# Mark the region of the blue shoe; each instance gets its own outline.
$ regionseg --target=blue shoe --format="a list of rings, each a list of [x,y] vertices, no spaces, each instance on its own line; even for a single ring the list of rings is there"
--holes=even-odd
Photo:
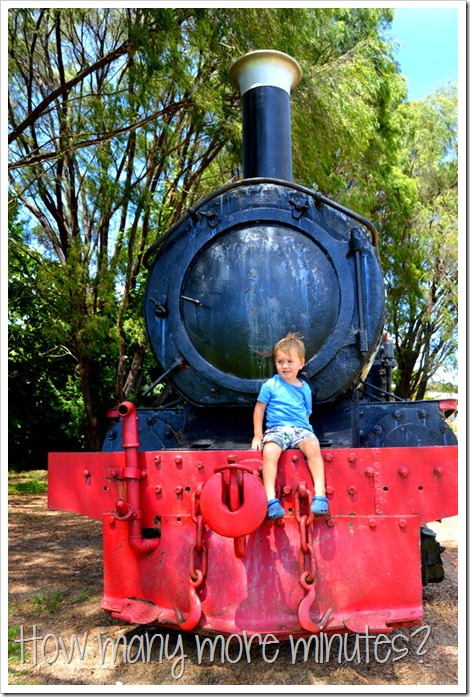
[[[268,510],[267,517],[272,520],[280,518],[284,516],[284,510],[278,499],[274,498],[268,502]]]
[[[328,514],[329,510],[329,504],[328,499],[322,496],[315,496],[312,503],[311,508],[311,513],[318,515],[324,515]]]

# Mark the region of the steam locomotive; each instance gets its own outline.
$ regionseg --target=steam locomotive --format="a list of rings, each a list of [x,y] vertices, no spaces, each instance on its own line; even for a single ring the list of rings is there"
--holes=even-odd
[[[149,275],[144,307],[147,332],[161,375],[149,389],[168,379],[181,396],[180,403],[153,409],[138,409],[129,401],[117,406],[101,453],[52,453],[49,462],[49,508],[71,510],[103,521],[104,591],[101,607],[115,617],[129,622],[217,634],[273,634],[280,639],[322,632],[390,632],[395,628],[420,624],[422,617],[422,585],[444,577],[439,545],[426,523],[457,514],[457,443],[437,401],[412,402],[395,399],[391,393],[392,347],[383,337],[384,289],[375,228],[369,221],[329,199],[292,181],[290,94],[302,76],[299,64],[283,52],[262,50],[243,55],[231,68],[230,81],[242,96],[244,178],[215,191],[186,212],[148,251]],[[278,521],[267,521],[260,452],[251,450],[252,412],[262,382],[273,374],[272,349],[277,340],[291,330],[303,335],[307,356],[303,374],[315,394],[312,424],[320,442],[331,514],[317,518],[309,511],[314,491],[305,460],[297,449],[281,454],[276,488],[286,516]]]

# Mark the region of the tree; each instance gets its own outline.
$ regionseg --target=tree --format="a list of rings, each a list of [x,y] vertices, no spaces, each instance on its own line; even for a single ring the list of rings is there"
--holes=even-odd
[[[198,86],[204,91],[202,76],[214,71],[214,58],[180,50],[191,11],[38,10],[10,12],[10,58],[12,65],[10,109],[11,186],[16,198],[29,213],[29,226],[35,221],[34,235],[41,254],[53,263],[61,314],[66,324],[67,348],[77,360],[86,418],[87,448],[99,449],[102,438],[100,422],[111,395],[103,393],[104,382],[98,377],[104,364],[117,363],[115,392],[119,401],[129,394],[143,354],[144,334],[139,319],[134,320],[137,282],[142,272],[142,258],[153,230],[166,227],[184,204],[184,193],[175,204],[175,189],[190,192],[223,145],[222,128],[210,128],[212,118],[197,104]],[[137,342],[133,355],[128,359],[128,332]],[[138,48],[152,36],[153,43],[144,51]]]
[[[114,374],[116,402],[135,394],[143,379],[144,362],[150,362],[141,315],[142,290],[145,286],[144,253],[157,236],[167,229],[192,202],[238,175],[241,150],[239,100],[229,85],[228,71],[235,58],[249,50],[275,45],[297,57],[306,71],[295,110],[309,114],[308,134],[315,133],[313,143],[300,129],[294,129],[294,167],[301,181],[326,185],[326,192],[347,196],[354,183],[364,181],[365,169],[358,165],[358,152],[380,142],[379,113],[386,113],[386,84],[397,75],[388,45],[379,39],[379,30],[391,20],[390,10],[202,8],[14,8],[9,11],[10,123],[10,200],[19,204],[21,226],[28,233],[16,247],[16,254],[33,254],[36,261],[47,265],[57,321],[61,328],[60,344],[74,360],[86,417],[86,448],[101,447],[103,415],[112,400],[109,375]],[[46,308],[49,288],[42,283],[36,292]],[[56,337],[44,330],[51,352],[57,344]],[[336,179],[327,175],[334,164]],[[342,98],[331,99],[337,88]]]
[[[366,216],[372,216],[376,207],[376,192],[383,178],[383,172],[396,146],[393,129],[390,122],[391,115],[406,95],[404,79],[398,72],[392,56],[392,44],[385,41],[382,35],[394,16],[391,10],[347,8],[338,10],[333,21],[329,10],[316,11],[311,15],[307,31],[311,60],[307,62],[304,78],[299,87],[294,102],[294,152],[297,156],[297,177],[300,182],[317,190]],[[325,13],[320,22],[316,12]]]
[[[397,110],[394,117],[400,137],[400,148],[398,157],[390,172],[381,196],[380,221],[386,252],[382,257],[388,292],[388,329],[395,342],[397,363],[396,382],[396,394],[401,397],[423,399],[428,381],[440,367],[455,360],[457,344],[457,286],[458,282],[457,245],[458,224],[457,205],[457,97],[456,87],[448,86],[420,102],[403,103]]]
[[[45,461],[53,439],[55,449],[67,450],[83,441],[83,405],[75,376],[76,362],[65,343],[68,339],[56,302],[55,276],[52,262],[36,254],[29,246],[23,230],[16,217],[15,206],[11,207],[9,224],[10,243],[8,289],[9,293],[9,393],[8,397],[9,415],[9,469],[40,468]]]

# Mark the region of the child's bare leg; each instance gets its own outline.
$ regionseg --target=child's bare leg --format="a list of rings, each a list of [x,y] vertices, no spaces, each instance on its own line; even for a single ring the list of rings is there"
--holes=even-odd
[[[325,484],[324,465],[318,440],[315,438],[306,438],[300,442],[298,446],[302,453],[306,456],[308,467],[314,483],[315,495],[325,497]]]
[[[262,470],[263,476],[263,483],[268,501],[276,497],[275,490],[275,484],[279,458],[282,451],[279,445],[273,442],[267,442],[263,448],[263,466]]]

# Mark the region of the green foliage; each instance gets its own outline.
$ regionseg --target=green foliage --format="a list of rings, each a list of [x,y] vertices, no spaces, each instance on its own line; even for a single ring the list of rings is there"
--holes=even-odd
[[[9,10],[10,220],[10,417],[13,467],[26,467],[49,449],[100,448],[107,408],[128,397],[147,405],[140,388],[153,382],[159,371],[148,349],[142,317],[146,271],[142,262],[145,251],[192,203],[240,174],[241,144],[240,102],[227,77],[233,61],[248,50],[276,47],[296,57],[305,74],[292,99],[294,176],[298,182],[317,189],[378,222],[385,241],[391,244],[386,272],[392,302],[412,288],[410,302],[402,301],[391,325],[399,343],[405,345],[395,327],[418,308],[436,279],[436,267],[426,249],[424,231],[427,225],[444,232],[448,245],[444,265],[447,273],[453,252],[452,224],[455,202],[448,184],[455,172],[455,123],[444,92],[425,107],[403,103],[406,91],[386,34],[394,13],[388,8],[47,8],[29,7]],[[431,249],[443,251],[437,233]],[[447,295],[441,302],[442,317],[447,307]]]
[[[8,660],[15,664],[20,662],[21,658],[21,645],[17,638],[20,636],[20,625],[16,624],[8,627]]]
[[[31,599],[31,604],[34,608],[34,612],[40,615],[47,615],[54,614],[65,599],[67,594],[63,591],[47,591],[43,590],[38,593],[33,595]]]
[[[146,273],[141,264],[144,250],[195,201],[239,172],[241,141],[239,98],[229,85],[228,72],[234,59],[248,50],[276,45],[296,56],[304,68],[306,98],[311,75],[321,76],[319,109],[309,109],[313,130],[325,128],[324,108],[330,101],[337,106],[328,110],[329,132],[342,134],[338,141],[332,140],[336,152],[342,144],[349,164],[363,144],[346,136],[349,119],[354,132],[374,133],[373,94],[361,79],[374,73],[372,43],[377,42],[379,26],[391,18],[388,10],[319,10],[243,8],[88,8],[28,8],[9,12],[11,202],[21,213],[12,232],[10,343],[11,377],[16,387],[12,405],[13,465],[23,450],[27,462],[41,437],[33,428],[38,411],[61,424],[54,442],[43,446],[56,448],[80,429],[85,429],[85,448],[100,447],[102,417],[107,407],[131,395],[138,400],[140,384],[154,380],[153,360],[148,351],[142,319],[143,291]],[[302,145],[293,145],[297,163],[308,171],[313,156]],[[332,155],[324,156],[319,171],[330,172]],[[337,188],[344,187],[345,175],[333,173],[330,182],[337,176]],[[335,82],[342,98],[331,100]],[[354,77],[353,90],[346,88]]]
[[[26,472],[17,472],[13,470],[9,470],[8,475],[8,494],[43,494],[47,492],[47,470],[38,469],[36,470],[30,470]]]
[[[80,387],[76,371],[76,362],[68,346],[70,329],[60,299],[60,281],[57,277],[57,265],[42,257],[27,244],[28,233],[22,229],[19,219],[14,217],[10,220],[9,289],[9,348],[8,352],[9,372],[9,468],[14,469],[46,467],[46,456],[52,445],[51,434],[54,434],[54,442],[58,448],[68,450],[80,443],[80,435],[83,431],[83,411]]]
[[[439,91],[422,102],[403,103],[395,112],[394,117],[401,136],[394,166],[390,168],[390,175],[384,182],[379,221],[387,254],[382,258],[388,290],[388,329],[396,342],[398,363],[396,378],[398,396],[423,398],[428,380],[443,365],[454,363],[457,347],[457,291],[458,283],[457,238],[458,234],[457,195],[457,95],[454,87]]]

